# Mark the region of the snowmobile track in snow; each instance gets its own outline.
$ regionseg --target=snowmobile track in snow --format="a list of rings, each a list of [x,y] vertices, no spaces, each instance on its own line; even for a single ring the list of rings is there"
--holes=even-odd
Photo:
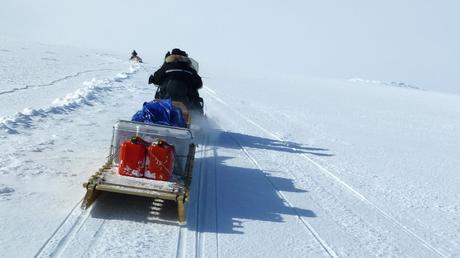
[[[201,226],[200,213],[200,209],[205,206],[204,197],[204,176],[201,174],[206,170],[206,165],[203,160],[205,156],[206,151],[208,144],[208,137],[206,137],[206,142],[203,148],[201,155],[198,181],[198,185],[196,194],[197,198],[197,203],[195,209],[196,222],[195,241],[195,257],[202,257],[203,251],[203,241],[202,236],[200,233]]]
[[[91,70],[87,70],[78,72],[74,74],[65,76],[61,78],[52,81],[48,83],[43,84],[29,85],[25,85],[24,87],[16,88],[4,91],[0,91],[0,95],[2,95],[14,93],[20,91],[37,88],[49,87],[54,85],[57,83],[73,78],[77,77],[83,74],[95,72],[106,71],[112,71],[115,69],[93,69]]]
[[[207,136],[204,144],[201,148],[201,154],[199,160],[198,158],[199,166],[198,173],[194,173],[194,181],[197,180],[197,185],[196,189],[193,189],[195,185],[192,185],[192,196],[190,196],[190,199],[194,198],[197,202],[194,208],[195,216],[195,221],[194,221],[196,229],[195,234],[195,240],[194,245],[195,257],[201,257],[200,255],[202,252],[202,246],[201,235],[199,231],[200,225],[200,209],[204,204],[204,200],[202,199],[203,185],[203,175],[205,167],[203,160],[205,156],[208,140]],[[182,225],[179,229],[179,234],[178,238],[177,247],[176,257],[182,258],[187,257],[187,243],[188,237],[186,225]],[[190,203],[188,204],[187,219],[187,224],[190,217]]]
[[[270,136],[284,144],[286,148],[299,153],[303,159],[317,167],[322,174],[331,179],[337,184],[341,186],[349,192],[360,201],[373,209],[387,220],[399,228],[408,235],[410,236],[431,252],[441,257],[449,257],[449,256],[429,243],[416,233],[393,216],[381,208],[376,204],[367,198],[357,190],[336,175],[330,170],[318,163],[307,154],[303,153],[298,149],[287,144],[285,140],[281,137],[263,127],[240,112],[219,97],[217,95],[215,91],[205,86],[204,88],[214,100],[218,102],[237,115],[242,119],[260,130]],[[257,167],[263,171],[257,161],[251,157],[248,151],[235,139],[234,139],[248,156],[255,163]]]
[[[306,229],[316,240],[330,257],[336,258],[339,257],[332,249],[327,243],[326,241],[321,238],[317,232],[312,226],[312,225],[305,220],[301,215],[298,210],[276,186],[272,180],[268,177],[265,177],[270,184],[275,190],[279,197],[285,201],[289,207],[295,211],[297,219],[302,223]],[[268,174],[262,167],[259,163],[236,138],[231,135],[229,135],[244,153],[246,156],[257,168],[259,170],[265,174]]]
[[[81,206],[83,199],[74,206],[74,207],[64,220],[52,235],[45,243],[40,249],[34,257],[59,257],[66,248],[69,242],[75,237],[78,232],[86,222],[90,214],[92,206],[85,210],[81,210]]]
[[[91,250],[100,240],[105,238],[103,230],[104,225],[111,220],[110,216],[102,219],[100,217],[93,218],[92,211],[95,210],[102,209],[98,205],[98,200],[85,210],[80,209],[82,201],[79,202],[71,211],[51,236],[40,249],[34,257],[66,257],[74,251],[79,244],[80,246],[79,239],[91,237],[91,240],[79,247],[82,250],[85,257],[91,257],[96,256],[90,252]],[[187,257],[186,248],[187,234],[187,230],[186,226],[179,226],[173,223],[168,223],[160,220],[153,223],[157,224],[162,224],[171,226],[172,230],[168,232],[171,237],[177,234],[177,247],[175,252],[170,253],[172,257],[174,253],[178,257]],[[89,234],[87,233],[88,229],[92,232]],[[112,224],[109,227],[117,226]],[[157,243],[152,242],[152,246]]]
[[[180,241],[188,238],[181,238],[177,247],[184,247],[176,257],[205,257],[209,256],[206,252],[205,243],[209,238],[204,239],[206,236],[203,229],[207,223],[206,211],[208,210],[207,202],[210,194],[216,195],[216,192],[210,193],[208,187],[209,174],[211,170],[215,174],[215,167],[210,168],[208,162],[206,161],[208,152],[213,150],[213,157],[216,158],[215,147],[211,149],[209,148],[214,144],[210,144],[210,140],[207,134],[204,135],[203,145],[200,147],[201,151],[199,158],[196,160],[198,169],[195,171],[199,173],[194,174],[192,189],[193,199],[197,201],[193,207],[189,206],[189,207],[194,209],[193,217],[188,216],[188,223],[192,223],[192,219],[194,225],[190,226],[194,233],[194,248],[192,248],[194,254],[184,250],[186,245]],[[215,232],[215,244],[217,253],[211,255],[211,257],[218,257],[218,245],[217,232]],[[186,234],[191,230],[180,229]],[[217,225],[217,216],[214,223]],[[217,204],[214,202],[215,207],[217,210]],[[189,205],[193,203],[190,202]],[[192,213],[187,212],[188,214]]]

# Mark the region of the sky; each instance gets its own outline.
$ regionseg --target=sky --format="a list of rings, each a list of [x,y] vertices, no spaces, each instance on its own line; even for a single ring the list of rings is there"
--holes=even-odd
[[[148,62],[161,64],[164,53],[174,47],[183,48],[199,61],[202,71],[212,76],[214,70],[225,70],[229,73],[255,73],[259,75],[282,74],[346,79],[358,77],[369,80],[398,81],[426,89],[460,93],[460,15],[460,2],[452,0],[428,1],[405,0],[371,1],[367,0],[283,1],[191,1],[106,0],[92,1],[88,0],[70,1],[46,0],[2,0],[0,11],[0,35],[47,43],[95,49],[128,56],[133,48]]]

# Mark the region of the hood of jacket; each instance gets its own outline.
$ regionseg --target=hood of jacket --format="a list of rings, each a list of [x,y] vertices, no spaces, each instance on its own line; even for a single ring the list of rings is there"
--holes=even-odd
[[[184,56],[178,55],[168,55],[170,56],[166,57],[165,62],[168,63],[180,62],[184,62],[188,64],[192,63],[191,62],[189,58]]]

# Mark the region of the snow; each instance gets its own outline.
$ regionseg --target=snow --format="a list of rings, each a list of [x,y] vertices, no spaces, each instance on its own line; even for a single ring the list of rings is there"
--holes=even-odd
[[[9,69],[1,85],[2,114],[1,118],[0,199],[0,246],[5,257],[83,257],[155,256],[206,257],[369,257],[374,256],[447,257],[460,255],[459,224],[460,197],[458,176],[460,136],[459,96],[365,80],[329,79],[304,76],[229,76],[224,73],[207,78],[201,93],[205,100],[207,120],[199,122],[195,137],[198,144],[191,195],[187,208],[187,224],[178,226],[174,203],[166,201],[104,193],[86,212],[79,208],[85,189],[80,185],[104,163],[110,143],[112,127],[118,119],[128,119],[144,102],[152,98],[155,89],[146,84],[149,73],[156,68],[150,64],[135,65],[109,54],[101,55],[73,48],[39,45],[36,55],[37,65],[30,64],[26,75],[20,72],[30,52],[21,52],[21,46],[35,43],[3,41],[2,49],[14,49],[16,58],[3,65]],[[65,62],[56,72],[49,60],[40,59],[52,50],[61,61],[84,55],[70,65]],[[24,87],[24,84],[47,86]],[[81,73],[89,69],[97,72]]]
[[[110,1],[63,3],[53,0],[40,1],[6,0],[0,9],[0,31],[0,248],[2,257],[360,257],[460,257],[460,178],[456,175],[460,164],[460,110],[458,48],[459,44],[457,2],[429,3],[390,1],[384,3],[295,1],[278,3],[232,1],[218,4],[209,1],[154,3],[116,3]],[[193,121],[194,140],[198,145],[195,158],[191,196],[187,206],[186,225],[178,225],[175,202],[116,194],[103,194],[86,211],[79,208],[86,190],[81,185],[105,163],[110,147],[113,126],[120,119],[127,120],[147,101],[153,99],[155,88],[147,84],[148,76],[160,65],[164,52],[176,46],[183,47],[199,64],[205,85],[199,94],[204,98],[206,119]],[[127,61],[133,45],[146,63],[134,64]],[[143,179],[130,178],[133,185],[144,184]],[[181,18],[170,20],[171,11]],[[120,180],[116,173],[110,180]]]

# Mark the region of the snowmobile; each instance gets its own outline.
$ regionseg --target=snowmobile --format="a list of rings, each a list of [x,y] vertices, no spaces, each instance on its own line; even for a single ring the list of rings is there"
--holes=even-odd
[[[143,63],[142,58],[141,58],[138,56],[134,56],[130,58],[130,62],[131,61],[134,63]]]
[[[143,63],[142,58],[139,57],[137,52],[134,49],[133,52],[131,54],[130,61],[132,61],[134,63]]]
[[[172,101],[173,105],[180,109],[186,122],[186,127],[179,127],[156,124],[150,124],[121,120],[114,125],[111,145],[107,162],[83,184],[87,191],[82,204],[82,208],[87,208],[93,203],[101,192],[109,192],[148,197],[156,199],[169,200],[177,203],[178,220],[180,224],[185,223],[185,203],[189,200],[195,151],[196,147],[190,127],[192,118],[192,114],[183,103]],[[149,152],[151,148],[157,148],[167,152],[161,158],[158,152]],[[146,157],[145,165],[135,160],[138,155]],[[128,152],[125,148],[131,148]],[[149,153],[155,153],[152,157]],[[131,167],[127,166],[130,161]]]
[[[170,98],[174,101],[178,101],[183,103],[192,113],[197,112],[204,116],[204,100],[200,97],[198,93],[198,89],[193,89],[194,87],[190,85],[188,81],[183,78],[171,78],[165,81],[159,85],[156,84],[152,74],[149,79],[149,84],[155,84],[156,88],[155,99],[165,99]],[[188,57],[187,56],[187,60],[190,61],[189,66],[198,73],[199,67],[199,63],[192,58]],[[187,74],[191,72],[185,71],[180,68],[177,69],[171,68],[165,71],[167,74],[169,70],[175,72],[180,71],[184,72]]]

